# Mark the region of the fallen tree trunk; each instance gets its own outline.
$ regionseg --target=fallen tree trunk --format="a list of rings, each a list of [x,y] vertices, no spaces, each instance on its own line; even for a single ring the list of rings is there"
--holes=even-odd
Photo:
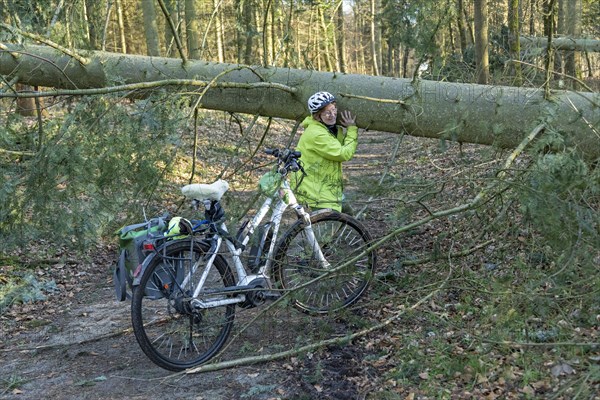
[[[202,107],[213,109],[298,120],[307,114],[306,100],[314,91],[327,90],[339,96],[338,107],[356,112],[359,127],[381,131],[405,133],[416,136],[448,139],[457,141],[493,145],[505,148],[513,148],[540,122],[563,135],[567,144],[576,147],[590,159],[600,157],[600,95],[596,93],[561,91],[554,92],[549,100],[544,99],[544,91],[537,89],[426,81],[359,75],[270,67],[253,67],[197,61],[182,62],[178,59],[128,55],[104,52],[88,52],[79,57],[68,55],[46,46],[0,44],[0,74],[7,76],[6,81],[17,78],[20,83],[41,86],[68,89],[104,88],[120,84],[134,84],[164,81],[165,85],[188,85],[194,82],[205,85],[214,80],[222,85],[207,90],[201,101]],[[6,90],[0,96],[9,97],[14,95]]]
[[[552,39],[551,46],[557,50],[581,51],[596,52],[600,52],[600,40],[592,39],[578,39],[567,37],[557,37]],[[546,48],[548,44],[548,37],[535,37],[521,36],[520,40],[522,47],[535,47]]]

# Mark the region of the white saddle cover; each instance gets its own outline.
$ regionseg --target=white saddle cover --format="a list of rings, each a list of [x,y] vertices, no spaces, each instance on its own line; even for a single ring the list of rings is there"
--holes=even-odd
[[[185,186],[181,189],[184,196],[189,199],[204,200],[212,200],[219,201],[223,195],[228,189],[229,185],[227,181],[219,179],[215,182],[210,184],[190,184]]]

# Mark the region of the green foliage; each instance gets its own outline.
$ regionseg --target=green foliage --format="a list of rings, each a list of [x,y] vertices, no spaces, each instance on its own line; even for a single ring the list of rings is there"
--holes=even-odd
[[[530,222],[533,228],[543,234],[549,245],[557,252],[575,248],[583,249],[591,246],[597,249],[600,243],[598,230],[600,221],[596,208],[600,193],[600,171],[596,168],[590,169],[584,160],[571,153],[563,152],[540,156],[526,175],[527,180],[522,188],[518,193],[521,199],[524,214]]]
[[[148,205],[152,197],[160,194],[159,189],[172,165],[180,142],[181,129],[185,120],[176,118],[182,113],[177,102],[166,103],[162,101],[159,107],[153,100],[127,104],[111,97],[81,99],[68,114],[56,118],[44,126],[46,141],[34,157],[13,164],[7,161],[0,164],[0,173],[5,179],[0,191],[0,238],[7,246],[24,244],[38,237],[52,238],[56,242],[84,248],[100,236],[109,233],[118,226],[128,210],[135,208],[139,220],[142,206]],[[17,118],[9,117],[0,134],[0,142],[9,147],[31,147],[19,142],[17,132],[24,127]],[[22,139],[31,135],[26,128],[19,133]]]
[[[0,287],[0,315],[2,314],[4,309],[16,303],[28,303],[46,300],[46,294],[58,291],[57,285],[54,280],[43,282],[38,281],[33,275],[27,274],[22,279],[16,280],[12,280]]]

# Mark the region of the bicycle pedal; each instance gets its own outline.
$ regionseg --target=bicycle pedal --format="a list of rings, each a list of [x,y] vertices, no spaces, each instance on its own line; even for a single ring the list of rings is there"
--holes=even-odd
[[[282,295],[280,292],[270,291],[264,291],[262,294],[265,300],[275,300],[279,299]]]

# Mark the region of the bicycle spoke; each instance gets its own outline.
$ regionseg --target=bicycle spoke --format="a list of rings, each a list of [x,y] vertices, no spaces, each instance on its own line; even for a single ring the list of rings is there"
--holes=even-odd
[[[161,367],[176,371],[195,366],[207,361],[219,351],[229,335],[233,321],[235,309],[233,305],[228,305],[195,311],[190,304],[192,287],[199,281],[203,268],[194,268],[195,263],[204,256],[208,248],[195,243],[192,252],[190,241],[181,241],[167,248],[165,254],[154,259],[148,266],[142,277],[140,286],[135,289],[132,305],[132,320],[136,337],[142,349],[151,360]],[[217,289],[234,285],[233,276],[222,258],[217,258],[208,275],[206,282],[206,288]]]
[[[296,305],[304,311],[313,312],[327,312],[345,307],[355,302],[365,290],[372,276],[376,258],[374,252],[366,252],[363,257],[358,257],[367,247],[370,238],[358,222],[349,217],[336,213],[315,215],[312,227],[316,240],[329,266],[325,269],[312,252],[312,247],[302,226],[298,225],[286,234],[276,254],[276,266],[278,275],[284,287],[291,290],[298,288],[293,294]]]

